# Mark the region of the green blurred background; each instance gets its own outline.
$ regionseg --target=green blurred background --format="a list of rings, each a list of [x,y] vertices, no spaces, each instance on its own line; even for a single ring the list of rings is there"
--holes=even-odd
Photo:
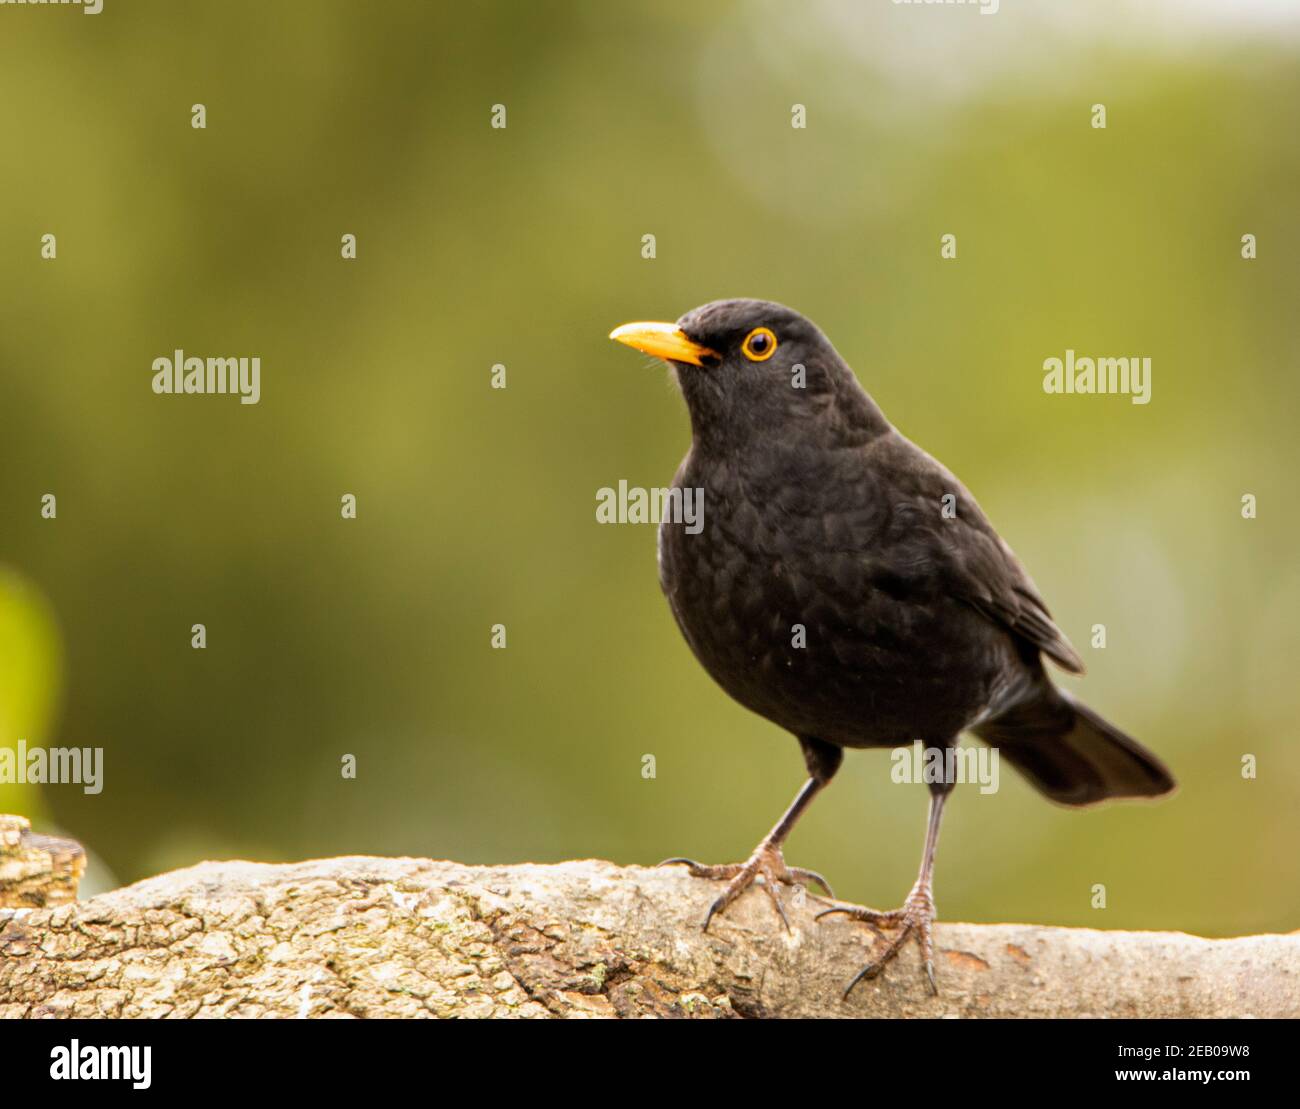
[[[0,6],[0,743],[103,746],[104,793],[0,786],[0,807],[79,838],[97,857],[90,890],[214,856],[275,860],[340,853],[414,854],[485,863],[595,856],[645,864],[678,852],[717,862],[743,858],[803,780],[796,742],[717,691],[689,653],[656,586],[654,528],[595,523],[599,486],[667,484],[689,441],[685,412],[665,373],[605,339],[611,326],[741,294],[786,301],[820,323],[897,425],[959,473],[1027,565],[1090,666],[1085,699],[1165,756],[1182,784],[1172,801],[1077,812],[1046,805],[1006,767],[998,795],[962,789],[948,811],[936,878],[941,917],[1236,932],[1300,927],[1300,744],[1296,741],[1300,517],[1288,501],[1297,469],[1300,13],[1286,3],[1003,3],[1000,13],[873,3],[410,3],[105,1],[105,12]],[[924,827],[924,787],[890,787],[885,753],[857,753],[793,835],[789,861],[825,871],[845,898],[897,905],[913,879]],[[262,357],[262,403],[152,394],[151,360],[174,350]],[[1065,351],[1153,358],[1153,401],[1043,395],[1041,364]],[[358,495],[358,520],[340,519],[342,493]],[[1259,236],[1259,260],[1239,257],[1244,233]],[[342,234],[358,236],[358,260],[340,260]],[[940,260],[942,234],[957,235],[958,260]],[[194,622],[208,625],[208,649],[190,649]],[[1108,648],[1088,647],[1093,623],[1107,624]],[[508,389],[489,388],[492,364],[507,365]],[[1106,912],[1089,907],[1093,883],[1108,887]],[[40,259],[44,233],[57,234],[58,260]],[[1259,519],[1240,518],[1245,492],[1259,497]],[[45,492],[58,495],[58,520],[40,518]],[[191,104],[206,104],[207,130],[190,128]],[[508,649],[489,648],[495,622],[508,626]],[[1258,756],[1258,780],[1242,780],[1242,755]],[[343,754],[357,755],[358,779],[341,779]],[[1106,104],[1108,128],[1090,127],[1092,104]],[[507,105],[507,129],[489,127],[495,103]]]

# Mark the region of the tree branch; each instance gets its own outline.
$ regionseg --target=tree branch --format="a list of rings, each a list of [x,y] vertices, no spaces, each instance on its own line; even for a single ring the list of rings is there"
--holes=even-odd
[[[85,851],[76,841],[32,833],[29,822],[23,817],[0,814],[0,907],[42,907],[73,901],[86,864]]]
[[[527,1017],[640,1016],[1294,1016],[1300,1013],[1300,934],[1208,940],[1177,933],[1131,933],[1009,925],[938,924],[939,998],[928,995],[913,944],[877,980],[862,983],[845,1002],[841,990],[877,941],[864,926],[842,920],[812,921],[819,902],[786,894],[793,932],[785,933],[766,898],[752,890],[702,934],[699,924],[716,889],[678,869],[621,868],[601,861],[482,867],[424,860],[347,857],[291,864],[205,863],[82,902],[41,909],[0,909],[0,1017],[435,1016]]]

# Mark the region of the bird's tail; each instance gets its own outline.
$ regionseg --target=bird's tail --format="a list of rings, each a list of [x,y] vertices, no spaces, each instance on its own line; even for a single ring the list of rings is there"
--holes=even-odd
[[[1156,756],[1072,697],[1044,680],[1038,694],[974,729],[976,736],[997,749],[1047,797],[1062,804],[1082,806],[1113,798],[1161,796],[1176,787],[1172,775]]]

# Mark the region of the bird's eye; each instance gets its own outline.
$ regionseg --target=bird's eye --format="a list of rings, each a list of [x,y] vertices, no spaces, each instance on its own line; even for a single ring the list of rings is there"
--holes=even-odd
[[[741,348],[744,355],[751,361],[760,362],[770,358],[777,348],[777,341],[773,332],[764,326],[753,329],[746,337]]]

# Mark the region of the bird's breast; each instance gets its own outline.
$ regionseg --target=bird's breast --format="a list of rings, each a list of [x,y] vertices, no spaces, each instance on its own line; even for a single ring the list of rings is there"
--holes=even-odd
[[[662,589],[687,642],[710,675],[742,704],[792,731],[851,746],[894,745],[914,737],[901,734],[916,725],[958,731],[980,697],[984,678],[972,638],[963,631],[966,616],[922,575],[902,581],[890,569],[887,547],[889,526],[888,506],[873,501],[869,479],[848,485],[822,470],[768,481],[763,465],[716,463],[705,467],[688,455],[673,486],[693,490],[701,512],[694,535],[681,522],[666,518],[659,529],[659,567]],[[934,704],[930,720],[922,705]]]

